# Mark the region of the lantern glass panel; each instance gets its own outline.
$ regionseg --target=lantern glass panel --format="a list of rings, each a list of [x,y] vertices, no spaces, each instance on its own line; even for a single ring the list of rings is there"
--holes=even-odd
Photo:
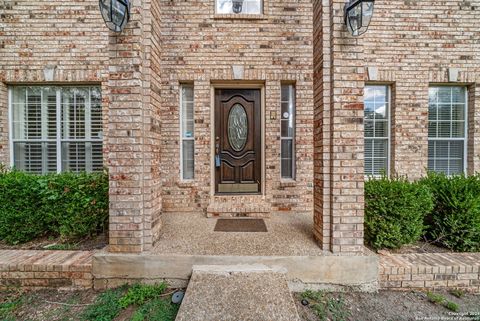
[[[126,6],[122,3],[118,1],[113,1],[112,16],[112,22],[117,26],[121,27],[126,16]]]
[[[109,0],[101,0],[100,3],[100,8],[102,16],[105,21],[110,20],[110,9],[111,1]]]
[[[354,35],[357,35],[360,28],[361,28],[362,24],[362,8],[361,6],[357,6],[353,8],[348,12],[347,25],[349,27],[349,31]]]
[[[370,23],[371,19],[373,15],[373,6],[374,8],[373,2],[363,2],[362,5],[362,17],[363,15],[362,23],[362,27],[368,27]]]
[[[371,21],[373,15],[374,5],[374,0],[351,0],[346,6],[346,12],[345,21],[348,30],[352,35],[357,36],[362,34],[366,32]]]

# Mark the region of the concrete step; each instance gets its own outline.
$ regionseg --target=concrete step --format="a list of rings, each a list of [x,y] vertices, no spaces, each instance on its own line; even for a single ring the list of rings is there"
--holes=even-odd
[[[211,198],[209,206],[207,208],[207,217],[254,217],[269,218],[271,214],[271,204],[261,195],[236,195],[228,197],[220,196],[215,196]]]
[[[246,265],[224,266],[219,265],[207,266],[194,266],[192,275],[184,299],[175,321],[296,321],[300,320],[283,271],[274,270],[263,265]]]

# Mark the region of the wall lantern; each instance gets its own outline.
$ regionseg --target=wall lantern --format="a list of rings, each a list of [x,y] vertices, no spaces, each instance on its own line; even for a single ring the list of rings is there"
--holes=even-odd
[[[244,0],[232,0],[232,11],[236,14],[241,13],[243,8],[243,4]]]
[[[129,0],[99,0],[100,11],[105,22],[107,27],[111,30],[115,32],[121,32],[124,28],[128,22],[130,18],[130,14],[131,4]]]
[[[349,0],[345,6],[345,10],[344,17],[346,26],[350,33],[354,36],[358,36],[363,34],[367,31],[373,14],[374,8],[374,0]]]

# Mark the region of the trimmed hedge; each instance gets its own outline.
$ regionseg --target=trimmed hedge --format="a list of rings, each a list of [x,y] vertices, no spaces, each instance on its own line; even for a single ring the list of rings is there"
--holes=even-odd
[[[75,239],[95,235],[107,229],[108,215],[108,177],[106,173],[81,174],[69,173],[42,175],[36,175],[15,171],[0,172],[0,238],[9,244],[15,244],[27,242],[41,236],[50,235],[59,236],[65,239]]]
[[[435,204],[435,208],[427,220],[429,227],[426,235],[431,240],[441,244],[450,249],[457,251],[480,251],[480,175],[468,176],[461,175],[449,177],[443,174],[430,173],[427,177],[421,180],[421,183],[426,186],[432,191]]]
[[[416,183],[412,183],[404,178],[396,178],[390,179],[385,176],[380,179],[373,179],[365,182],[365,232],[366,242],[371,245],[374,249],[389,248],[398,248],[403,245],[415,242],[420,238],[425,229],[424,222],[426,215],[430,213],[433,208],[432,194],[426,186]]]

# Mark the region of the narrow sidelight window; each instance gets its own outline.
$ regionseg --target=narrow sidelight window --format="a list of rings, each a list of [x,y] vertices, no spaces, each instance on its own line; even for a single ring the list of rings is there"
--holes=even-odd
[[[291,84],[285,84],[281,86],[281,178],[286,179],[295,179],[295,130],[296,132],[295,123],[295,115],[296,111],[295,106],[295,87]]]
[[[181,97],[180,102],[181,108],[180,115],[181,145],[181,178],[184,180],[189,180],[194,179],[194,89],[193,85],[183,84],[185,85],[181,85]]]
[[[389,86],[381,85],[365,85],[364,108],[364,121],[365,153],[365,176],[379,176],[383,174],[389,175],[389,166],[390,132],[389,128],[390,122],[390,90]]]
[[[467,109],[467,91],[465,87],[451,86],[439,86],[429,88],[429,109],[428,154],[428,170],[443,173],[449,175],[465,173],[466,168],[466,157]]]
[[[103,131],[101,92],[99,87],[64,87],[18,86],[10,88],[10,104],[12,164],[16,169],[39,174],[64,171],[83,172],[101,171],[103,167],[103,155],[102,151]]]

